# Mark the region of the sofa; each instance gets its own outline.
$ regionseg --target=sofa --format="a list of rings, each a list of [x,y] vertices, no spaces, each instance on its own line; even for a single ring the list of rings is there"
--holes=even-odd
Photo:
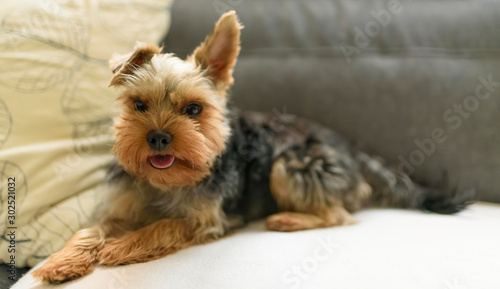
[[[228,10],[235,10],[245,27],[242,32],[242,50],[234,73],[235,83],[231,90],[232,105],[244,109],[307,117],[334,129],[364,151],[381,157],[419,182],[440,188],[445,195],[454,191],[474,190],[478,202],[456,215],[439,215],[416,211],[381,208],[368,209],[355,214],[358,225],[290,233],[269,232],[262,221],[252,223],[216,242],[191,248],[152,262],[116,267],[99,267],[89,276],[56,286],[39,284],[28,273],[11,288],[315,288],[434,288],[438,289],[465,288],[484,289],[497,288],[500,283],[500,192],[500,137],[498,133],[500,120],[500,3],[489,0],[471,2],[454,0],[376,0],[372,1],[316,0],[221,0],[213,1],[177,0],[169,7],[171,14],[170,31],[159,41],[167,50],[185,58],[211,30],[218,16]]]

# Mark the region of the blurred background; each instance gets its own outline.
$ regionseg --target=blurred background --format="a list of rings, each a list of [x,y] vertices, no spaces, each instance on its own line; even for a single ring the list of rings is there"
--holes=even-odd
[[[242,50],[235,71],[235,83],[231,93],[235,106],[245,109],[297,115],[313,119],[334,129],[364,150],[382,157],[416,179],[438,187],[446,174],[448,179],[448,190],[475,189],[480,200],[500,202],[500,136],[499,132],[500,114],[500,7],[496,1],[402,0],[328,0],[292,1],[288,0],[256,1],[249,0],[207,1],[184,0],[173,2],[171,29],[163,41],[166,50],[185,58],[211,30],[213,21],[224,11],[235,9],[245,27],[242,33]]]
[[[243,24],[241,54],[235,70],[235,84],[231,90],[232,105],[241,109],[268,112],[281,116],[289,114],[310,118],[335,130],[365,151],[380,156],[418,181],[433,186],[441,186],[443,191],[475,189],[479,201],[500,202],[500,113],[500,4],[494,0],[461,1],[457,0],[194,0],[110,0],[94,1],[74,0],[10,1],[2,0],[0,39],[0,174],[1,188],[0,229],[4,236],[0,249],[1,262],[9,261],[5,239],[8,212],[6,202],[8,177],[16,177],[16,222],[18,238],[16,267],[33,266],[60,248],[75,231],[86,225],[100,197],[106,169],[111,159],[112,119],[117,112],[113,102],[116,91],[107,87],[111,74],[107,67],[107,59],[114,53],[130,53],[137,40],[165,45],[165,50],[184,58],[210,33],[216,20],[226,11],[235,10]]]

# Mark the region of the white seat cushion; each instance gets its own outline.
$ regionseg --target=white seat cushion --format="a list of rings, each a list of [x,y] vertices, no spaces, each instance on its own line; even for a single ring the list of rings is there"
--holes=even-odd
[[[500,288],[500,205],[481,203],[473,205],[470,209],[455,216],[430,214],[413,211],[386,209],[376,209],[359,212],[355,215],[360,224],[354,226],[313,230],[293,233],[266,232],[263,222],[254,223],[231,235],[210,244],[190,248],[158,260],[145,263],[111,268],[99,267],[90,275],[62,285],[56,288],[86,289],[117,288],[152,289],[156,288],[195,289],[252,288],[308,288],[315,289],[328,288],[357,289],[361,288],[408,289],[434,288],[439,289],[473,289]],[[53,288],[37,283],[28,273],[13,288]]]

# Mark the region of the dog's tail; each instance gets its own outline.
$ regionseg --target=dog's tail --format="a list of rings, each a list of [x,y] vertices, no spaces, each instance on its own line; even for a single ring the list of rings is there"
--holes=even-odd
[[[468,190],[460,193],[455,189],[445,193],[444,190],[434,189],[419,185],[412,181],[408,175],[395,169],[391,169],[385,166],[381,159],[359,152],[356,157],[361,172],[366,181],[372,188],[372,194],[368,206],[376,206],[406,208],[414,208],[441,214],[454,214],[466,208],[469,204],[473,203],[474,197],[474,190]],[[447,179],[443,185],[447,186]]]

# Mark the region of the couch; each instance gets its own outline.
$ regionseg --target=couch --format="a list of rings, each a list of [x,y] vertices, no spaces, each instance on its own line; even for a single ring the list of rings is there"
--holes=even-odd
[[[173,3],[171,29],[162,41],[166,50],[185,58],[210,31],[219,14],[230,9],[235,9],[246,28],[242,31],[242,50],[235,72],[235,84],[231,91],[232,103],[239,108],[308,117],[333,128],[365,151],[382,157],[420,182],[439,187],[444,191],[474,189],[479,202],[454,217],[391,209],[371,209],[354,214],[359,223],[355,226],[290,233],[265,232],[263,222],[256,222],[214,243],[191,248],[152,262],[112,268],[99,267],[89,276],[55,287],[37,284],[28,273],[12,288],[354,288],[497,288],[500,283],[500,229],[500,178],[500,137],[498,133],[500,98],[500,4],[495,1],[483,0],[472,2],[453,0],[428,1],[378,0],[373,1],[311,0],[254,1],[250,0],[207,1],[179,0]]]

